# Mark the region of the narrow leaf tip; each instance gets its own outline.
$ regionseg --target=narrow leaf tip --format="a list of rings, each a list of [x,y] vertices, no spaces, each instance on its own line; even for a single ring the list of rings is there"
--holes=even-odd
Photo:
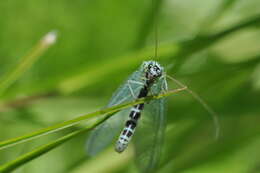
[[[57,39],[57,32],[58,31],[54,30],[52,31],[51,31],[44,36],[43,39],[43,43],[49,45],[51,45],[55,43]]]

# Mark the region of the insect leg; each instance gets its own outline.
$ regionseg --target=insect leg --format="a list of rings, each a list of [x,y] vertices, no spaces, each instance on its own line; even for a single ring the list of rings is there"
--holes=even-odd
[[[161,84],[162,92],[164,92],[164,93],[168,90],[168,86],[166,78],[166,75],[164,75],[160,77],[163,78],[163,82]]]

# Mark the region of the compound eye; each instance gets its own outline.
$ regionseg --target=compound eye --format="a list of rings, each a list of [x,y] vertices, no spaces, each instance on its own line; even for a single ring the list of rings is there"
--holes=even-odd
[[[159,67],[155,66],[154,69],[158,72],[160,72],[161,71]]]

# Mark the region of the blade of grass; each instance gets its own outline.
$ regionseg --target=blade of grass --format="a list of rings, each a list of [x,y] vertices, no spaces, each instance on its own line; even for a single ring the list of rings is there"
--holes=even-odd
[[[211,11],[210,12],[207,16],[204,22],[201,23],[200,29],[198,33],[201,34],[204,32],[208,31],[213,24],[217,22],[223,15],[224,17],[225,12],[229,10],[236,4],[237,0],[233,0],[225,1],[227,0],[222,0],[218,6],[216,6],[216,8]]]
[[[4,93],[7,88],[11,85],[25,72],[31,67],[44,52],[46,52],[49,47],[55,43],[56,39],[56,32],[49,32],[42,38],[28,54],[28,55],[21,59],[20,63],[19,63],[14,67],[10,71],[8,74],[6,74],[0,82],[0,96]]]
[[[122,70],[129,66],[136,65],[142,61],[146,60],[154,55],[154,48],[148,49],[143,49],[139,51],[123,56],[117,58],[113,58],[113,61],[106,62],[99,66],[102,70],[96,66],[92,68],[84,68],[82,72],[68,78],[62,81],[56,86],[56,90],[63,94],[70,94],[79,90],[87,86],[89,86],[97,82],[101,79],[106,75],[117,70]],[[247,28],[259,25],[260,21],[260,15],[256,15],[229,28],[225,30],[218,33],[206,35],[197,35],[194,39],[185,41],[178,43],[161,45],[158,50],[160,53],[160,57],[165,58],[176,58],[175,66],[174,71],[178,71],[178,64],[180,64],[190,55],[207,48],[223,38],[237,31]],[[125,61],[126,58],[129,61]],[[87,69],[87,71],[84,70]]]
[[[97,82],[105,76],[116,70],[122,70],[132,65],[136,65],[142,61],[146,60],[154,55],[154,48],[144,49],[127,55],[121,56],[117,58],[113,58],[113,61],[105,62],[98,67],[88,68],[83,68],[82,72],[68,78],[64,80],[57,84],[56,88],[49,88],[50,91],[54,89],[58,91],[62,94],[70,94],[79,90],[83,88],[91,85]],[[225,30],[218,33],[206,35],[198,35],[193,39],[184,41],[179,43],[171,44],[165,44],[160,46],[158,50],[160,53],[160,57],[165,58],[176,58],[175,66],[174,71],[178,71],[178,64],[180,64],[190,55],[203,50],[207,48],[223,38],[237,31],[251,27],[259,25],[260,21],[260,15],[256,15],[229,28]],[[42,83],[48,83],[46,80]],[[129,61],[125,61],[126,58]],[[102,68],[102,70],[99,69]],[[87,71],[84,70],[87,69]]]
[[[35,159],[41,156],[58,147],[66,142],[71,139],[78,136],[79,135],[87,132],[94,128],[103,122],[111,116],[114,114],[110,114],[100,119],[90,126],[87,126],[79,130],[77,130],[55,140],[47,144],[41,146],[37,148],[32,151],[22,155],[15,159],[7,163],[0,166],[0,172],[3,173],[9,172],[14,170]],[[110,150],[109,153],[110,155]]]
[[[174,69],[171,70],[172,73],[178,71],[181,65],[189,56],[197,52],[204,50],[208,48],[222,39],[233,33],[246,28],[257,26],[260,24],[260,14],[255,16],[241,22],[236,25],[229,28],[223,31],[221,31],[217,33],[206,35],[197,35],[195,38],[191,40],[187,40],[181,43],[180,44],[180,51],[176,53],[178,54],[173,55],[173,57],[177,57]]]
[[[149,49],[145,49],[128,54],[117,58],[112,58],[114,59],[113,61],[109,60],[108,62],[100,63],[99,67],[102,67],[102,69],[97,67],[98,66],[94,66],[86,71],[85,70],[86,68],[80,73],[76,75],[66,79],[62,81],[58,84],[57,89],[61,94],[70,94],[85,87],[93,84],[99,80],[104,79],[104,75],[105,76],[112,72],[125,70],[125,68],[131,66],[136,65],[145,60],[149,60],[151,58],[150,57],[154,56],[154,48],[147,48]],[[160,54],[161,56],[165,57],[176,53],[179,49],[177,45],[168,44],[159,48]]]
[[[0,172],[2,173],[6,173],[12,171],[25,164],[36,158],[37,158],[46,153],[52,150],[71,139],[75,137],[92,129],[100,124],[114,114],[108,114],[108,115],[98,120],[93,124],[91,126],[87,126],[79,130],[77,130],[62,137],[58,138],[58,139],[47,144],[41,146],[37,148],[32,151],[25,154],[16,158],[16,159],[9,162],[1,166],[0,167]]]
[[[40,94],[36,95],[29,96],[22,98],[20,98],[13,100],[10,101],[2,104],[0,104],[0,112],[4,112],[10,109],[11,108],[13,109],[25,106],[26,105],[28,105],[32,103],[36,100],[38,100],[51,97],[56,96],[56,93],[53,92],[53,93]]]
[[[95,83],[104,78],[104,76],[116,71],[120,71],[130,66],[136,65],[142,61],[154,56],[154,47],[149,49],[143,49],[130,54],[129,55],[121,56],[112,60],[109,57],[109,62],[105,62],[98,67],[88,68],[83,69],[87,69],[78,74],[66,79],[62,81],[58,84],[57,89],[61,94],[70,94]],[[197,52],[205,49],[212,45],[218,41],[237,31],[247,28],[251,27],[256,26],[260,23],[260,15],[256,15],[229,28],[223,31],[217,33],[205,35],[197,35],[194,39],[181,42],[180,43],[159,45],[161,46],[158,49],[161,58],[172,58],[176,59],[174,71],[177,71],[179,66],[187,57]]]
[[[194,39],[186,41],[181,43],[182,44],[181,48],[183,48],[179,51],[177,56],[181,56],[182,58],[192,54],[195,52],[197,52],[209,47],[218,41],[231,34],[240,30],[251,27],[256,26],[258,26],[260,23],[260,15],[258,15],[241,22],[238,24],[225,30],[214,34],[206,35],[199,35],[194,38]]]
[[[57,96],[57,93],[45,93],[47,94],[30,96],[29,97],[18,99],[0,105],[0,112],[4,112],[10,109],[15,109],[17,108],[26,106],[40,99],[47,98],[45,97]],[[256,65],[260,62],[260,55],[256,55],[249,58],[247,57],[248,60],[246,61],[241,62],[233,64],[221,64],[223,65],[225,69],[237,68],[238,67],[242,69],[246,68],[250,68],[253,70]],[[223,68],[222,71],[224,70]]]
[[[108,114],[112,114],[116,112],[134,105],[142,103],[147,102],[153,99],[159,99],[170,95],[186,89],[187,88],[179,88],[181,89],[170,90],[164,93],[158,95],[150,96],[126,103],[121,104],[97,111],[78,117],[73,119],[56,124],[33,132],[25,135],[14,138],[0,142],[0,150],[12,146],[34,139],[38,137],[42,136],[70,127],[74,126],[85,120],[102,115]]]

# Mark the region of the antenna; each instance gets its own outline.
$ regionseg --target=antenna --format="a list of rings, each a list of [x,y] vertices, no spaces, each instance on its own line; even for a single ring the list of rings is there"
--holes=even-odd
[[[154,35],[155,39],[154,37],[155,43],[155,49],[154,47],[155,51],[154,49],[155,53],[155,59],[159,58],[158,57],[158,26],[157,21],[155,16],[155,25],[154,23],[155,27]]]
[[[202,98],[196,93],[188,88],[188,87],[176,79],[168,75],[167,76],[167,77],[178,85],[178,86],[183,87],[184,87],[187,92],[191,94],[191,96],[195,99],[205,108],[212,118],[215,128],[215,139],[217,140],[219,138],[220,130],[220,125],[218,115]]]
[[[154,59],[157,59],[158,57],[158,25],[155,11],[156,7],[156,3],[154,2],[157,0],[152,0],[152,5],[153,11],[154,15],[153,13],[154,19],[154,41],[155,45],[154,50]]]
[[[191,90],[185,85],[176,79],[168,75],[165,77],[167,77],[174,82],[179,86],[185,89],[193,98],[199,102],[210,115],[212,118],[215,128],[215,139],[217,139],[219,138],[220,130],[219,116],[198,94]],[[152,0],[153,15],[154,29],[154,44],[155,42],[154,51],[154,59],[157,59],[158,57],[158,46],[159,42],[158,37],[158,23],[155,9],[157,8],[156,4],[156,0]]]

